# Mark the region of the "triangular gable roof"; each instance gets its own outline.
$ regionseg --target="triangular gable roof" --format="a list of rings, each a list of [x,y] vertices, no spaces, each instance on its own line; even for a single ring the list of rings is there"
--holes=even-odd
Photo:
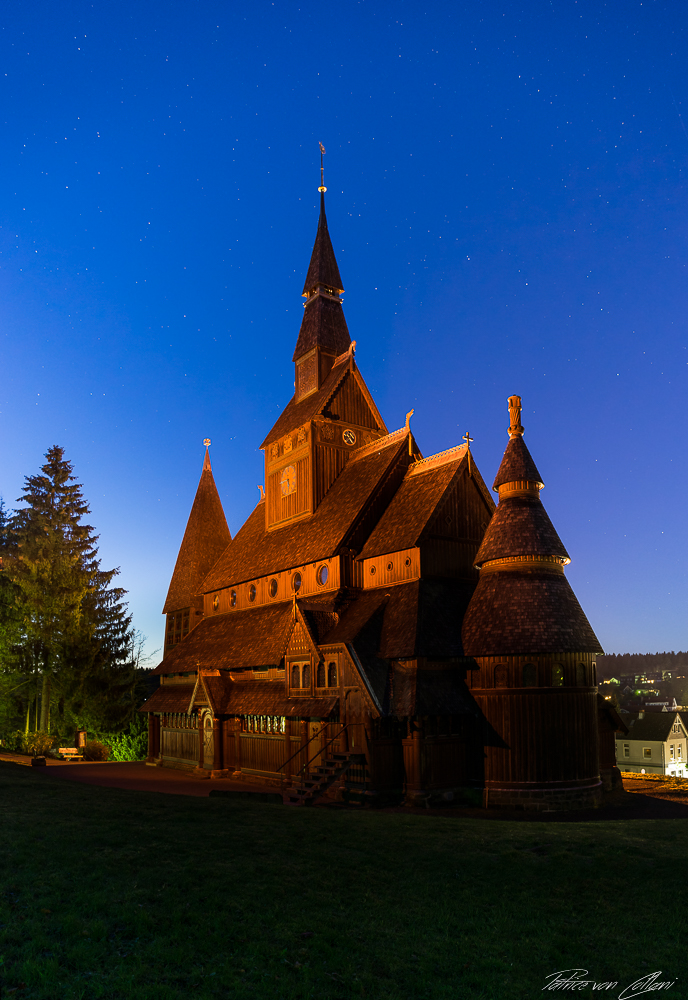
[[[349,352],[338,357],[319,390],[297,402],[292,398],[260,446],[262,450],[286,434],[321,414],[325,409],[349,371],[355,379],[381,431],[387,434],[387,429],[364,380]]]
[[[401,485],[357,558],[364,559],[413,547],[419,544],[435,513],[447,494],[454,486],[466,457],[466,445],[454,448],[440,456],[431,456],[410,466]]]
[[[654,741],[664,742],[670,738],[672,725],[678,721],[683,722],[678,712],[658,712],[654,713],[646,712],[643,719],[638,717],[638,713],[632,713],[624,714],[623,720],[629,728],[625,740]]]
[[[204,578],[231,541],[231,536],[213,476],[207,456],[180,548],[162,614],[189,607],[198,594]]]
[[[266,532],[264,500],[259,503],[206,578],[203,588],[206,593],[335,555],[356,527],[366,510],[368,503],[402,455],[408,452],[408,434],[401,430],[354,452],[343,470],[310,518]]]

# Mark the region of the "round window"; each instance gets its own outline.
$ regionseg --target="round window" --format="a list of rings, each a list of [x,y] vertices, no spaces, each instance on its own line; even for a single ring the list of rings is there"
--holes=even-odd
[[[271,598],[273,598],[277,595],[278,587],[278,582],[274,577],[269,584],[269,593]]]
[[[389,562],[388,562],[386,567],[388,572],[391,572],[393,569],[393,562],[391,561]]]
[[[406,567],[410,567],[411,563],[411,559],[410,557],[406,557],[405,561],[405,565]]]
[[[293,573],[291,584],[292,582],[292,589],[295,593],[299,591],[301,587],[302,583],[302,578],[300,572]]]
[[[236,606],[237,596],[236,591],[232,589],[230,596],[230,607],[233,607],[232,608]]]
[[[248,597],[250,602],[254,602],[256,597],[256,588],[255,584],[250,584],[248,590]]]
[[[219,596],[215,594],[212,604],[214,612],[215,611],[217,611],[219,607]]]
[[[370,573],[371,575],[375,575],[376,571],[376,566],[374,565],[373,564],[370,568]]]
[[[329,574],[329,571],[327,565],[321,565],[318,570],[317,575],[317,581],[320,586],[324,586],[327,582]]]

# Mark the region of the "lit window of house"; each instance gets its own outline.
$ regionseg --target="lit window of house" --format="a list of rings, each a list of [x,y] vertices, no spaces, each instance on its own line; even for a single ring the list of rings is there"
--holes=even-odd
[[[674,745],[670,745],[670,759],[673,760],[675,759],[675,747]]]
[[[643,754],[644,758],[651,758],[652,754],[651,748],[643,748]]]

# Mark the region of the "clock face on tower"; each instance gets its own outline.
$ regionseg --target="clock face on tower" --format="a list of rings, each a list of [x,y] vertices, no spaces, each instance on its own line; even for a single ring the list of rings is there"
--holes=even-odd
[[[296,491],[296,477],[294,465],[290,465],[283,470],[280,480],[280,487],[282,496],[288,495]]]
[[[343,433],[343,437],[344,443],[350,446],[356,443],[356,436],[353,430],[347,428]]]

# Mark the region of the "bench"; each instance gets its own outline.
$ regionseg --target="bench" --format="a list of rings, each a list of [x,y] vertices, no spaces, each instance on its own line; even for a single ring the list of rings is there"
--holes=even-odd
[[[83,759],[83,754],[76,748],[59,748],[58,752],[62,756],[69,760],[79,759]]]

